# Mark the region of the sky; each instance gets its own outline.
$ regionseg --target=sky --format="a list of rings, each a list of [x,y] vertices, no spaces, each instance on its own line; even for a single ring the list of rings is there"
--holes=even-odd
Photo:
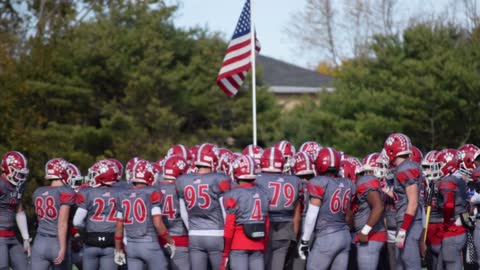
[[[291,21],[293,14],[297,13],[305,8],[307,0],[252,0],[254,8],[254,15],[257,34],[262,46],[261,54],[267,56],[303,67],[313,69],[319,62],[318,56],[309,51],[299,49],[298,43],[298,39],[287,34],[286,29]],[[210,31],[222,33],[226,41],[230,40],[239,16],[245,2],[245,0],[170,0],[170,3],[179,3],[180,7],[173,22],[179,27],[191,27],[198,26],[209,29]],[[436,10],[440,12],[446,8],[453,0],[398,0],[396,8],[398,18],[419,14],[425,14]],[[342,0],[333,0],[333,4],[339,4]],[[460,7],[458,7],[453,12],[457,13]]]

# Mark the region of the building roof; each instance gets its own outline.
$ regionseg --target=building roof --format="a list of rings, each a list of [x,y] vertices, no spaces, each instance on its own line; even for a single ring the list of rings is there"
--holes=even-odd
[[[257,55],[256,61],[258,66],[260,67],[263,73],[263,84],[270,86],[270,91],[280,94],[303,94],[319,92],[323,89],[329,91],[333,91],[334,88],[333,83],[334,78],[311,70],[300,67],[269,57],[261,55]]]

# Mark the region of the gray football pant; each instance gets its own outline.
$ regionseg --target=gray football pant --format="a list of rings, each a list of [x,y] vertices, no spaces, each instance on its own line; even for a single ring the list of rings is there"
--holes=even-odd
[[[54,265],[53,262],[57,257],[60,248],[58,238],[42,235],[37,234],[32,249],[31,266],[31,270],[42,270],[53,269],[51,270],[60,269],[66,269],[65,266],[61,267],[66,263],[62,263],[62,265]],[[66,251],[65,260],[69,257]]]
[[[11,238],[9,237],[8,239],[6,238],[1,239],[0,246],[0,270],[7,270],[11,267],[15,270],[27,270],[27,258],[25,252],[24,254],[23,246],[19,243],[17,239],[13,237]]]
[[[462,235],[445,238],[442,240],[441,255],[441,261],[438,262],[443,263],[444,269],[451,270],[461,270],[463,265],[462,255],[462,251],[465,245],[466,241],[466,234],[462,234]]]
[[[370,241],[366,244],[356,243],[357,253],[357,262],[359,270],[376,270],[379,260],[379,256],[382,249],[384,245],[384,242]]]
[[[430,251],[432,263],[432,270],[443,270],[443,264],[439,262],[443,261],[442,260],[441,249],[441,245],[430,245]]]
[[[264,270],[264,256],[263,252],[259,251],[235,250],[231,250],[229,257],[230,270]],[[283,268],[278,268],[281,269]]]
[[[291,240],[271,240],[267,246],[265,253],[264,259],[265,263],[265,270],[272,270],[283,269],[290,244]]]
[[[170,261],[170,269],[173,270],[191,270],[190,259],[189,251],[188,247],[176,247],[175,254],[173,259],[169,259]]]
[[[212,269],[213,270],[219,270],[222,260],[222,256],[224,245],[224,238],[216,236],[189,236],[189,248],[191,264],[195,270],[207,270],[208,261],[209,259]]]
[[[144,270],[144,263],[148,270],[163,269],[167,269],[168,264],[164,255],[163,251],[160,247],[159,242],[131,242],[130,240],[126,246],[127,260],[128,270]]]
[[[421,221],[414,221],[408,231],[407,231],[403,249],[396,248],[396,260],[397,264],[396,269],[399,270],[421,270],[421,259],[419,247],[419,241],[423,230],[423,226]]]
[[[315,238],[313,246],[307,259],[307,270],[325,270],[329,269],[334,270],[343,270],[347,269],[348,265],[349,252],[351,247],[351,236],[349,230],[344,230],[321,236]]]
[[[83,253],[83,270],[87,270],[110,269],[116,269],[117,266],[114,261],[114,247],[107,247],[103,248],[85,245]]]

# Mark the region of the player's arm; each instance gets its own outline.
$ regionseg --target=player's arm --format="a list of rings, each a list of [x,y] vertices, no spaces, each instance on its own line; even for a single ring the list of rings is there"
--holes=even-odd
[[[29,258],[31,254],[30,238],[28,228],[28,224],[27,219],[22,203],[19,203],[16,214],[16,223],[22,237],[23,241],[24,252],[26,253]]]
[[[85,227],[84,222],[84,221],[87,216],[88,212],[86,208],[85,198],[82,191],[78,192],[76,198],[76,203],[78,206],[73,219],[73,226],[78,228],[82,228]]]
[[[298,200],[295,205],[293,219],[293,227],[295,235],[296,239],[297,238],[299,231],[301,223],[301,215],[302,209],[301,200]]]
[[[70,208],[70,205],[61,205],[60,207],[58,221],[58,236],[60,249],[57,257],[54,261],[54,264],[59,264],[63,261],[65,256],[67,243],[66,238],[67,240],[68,220]]]
[[[170,244],[174,244],[174,240],[172,238],[169,234],[168,230],[162,220],[162,218],[161,214],[157,214],[153,215],[153,223],[156,230],[159,236],[163,238],[166,242]]]
[[[313,233],[317,218],[322,202],[320,198],[318,198],[312,197],[314,198],[310,198],[309,204],[305,218],[305,220],[303,230],[303,234],[301,240],[306,241],[310,241],[312,233]]]
[[[401,228],[407,231],[413,221],[418,205],[418,185],[416,184],[412,184],[406,187],[407,205],[407,206],[403,222]]]
[[[124,229],[123,218],[122,218],[117,214],[116,224],[114,237],[115,241],[115,250],[117,251],[121,251],[122,249],[122,241],[124,236],[123,235]]]
[[[363,228],[361,232],[362,234],[367,235],[370,231],[380,220],[384,211],[384,204],[379,192],[375,191],[370,191],[367,195],[366,199],[370,209],[371,209],[370,214],[367,220],[367,222]]]
[[[189,221],[188,214],[185,202],[182,198],[179,199],[180,215],[182,220],[184,224],[188,231],[189,227],[188,219]]]

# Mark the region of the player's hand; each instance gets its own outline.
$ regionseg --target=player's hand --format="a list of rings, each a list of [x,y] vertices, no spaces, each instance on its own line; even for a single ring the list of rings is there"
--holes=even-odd
[[[357,234],[359,235],[359,241],[361,244],[365,244],[368,243],[369,239],[368,238],[368,234],[366,235],[361,233]]]
[[[23,247],[24,251],[27,255],[27,257],[30,257],[31,255],[31,250],[30,239],[24,239],[23,242]]]
[[[404,247],[406,236],[406,231],[402,229],[400,229],[396,236],[395,242],[397,247],[401,249],[405,248]]]
[[[60,248],[56,259],[53,260],[55,261],[53,261],[55,265],[58,265],[62,263],[65,257],[65,255],[66,249],[64,248]]]
[[[301,240],[299,245],[298,248],[298,252],[299,256],[302,260],[306,260],[307,257],[309,253],[309,241],[307,241]]]
[[[176,247],[174,243],[173,244],[167,243],[168,244],[164,245],[164,250],[166,254],[171,258],[169,259],[173,259],[173,258],[175,254]]]
[[[114,261],[117,265],[121,266],[125,264],[126,264],[126,257],[124,252],[120,250],[115,250],[114,253]]]

